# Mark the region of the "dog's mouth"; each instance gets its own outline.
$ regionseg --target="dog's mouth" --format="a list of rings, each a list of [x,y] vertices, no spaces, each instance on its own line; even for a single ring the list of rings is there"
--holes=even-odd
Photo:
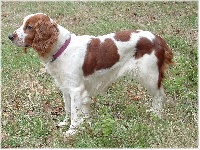
[[[27,54],[27,49],[31,47],[31,45],[27,45],[29,44],[25,45],[25,47],[23,49],[25,54]]]
[[[28,48],[32,46],[28,44],[27,44],[26,43],[25,48]]]

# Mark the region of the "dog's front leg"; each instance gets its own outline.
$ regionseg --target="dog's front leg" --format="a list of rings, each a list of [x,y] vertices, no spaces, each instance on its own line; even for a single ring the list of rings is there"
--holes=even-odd
[[[90,109],[91,99],[90,99],[88,94],[86,90],[81,89],[79,90],[75,90],[71,95],[71,123],[70,127],[68,131],[66,131],[66,137],[68,137],[76,133],[78,127],[82,124],[84,120],[90,116]]]
[[[69,93],[64,93],[63,91],[63,96],[65,105],[65,109],[66,115],[64,120],[58,124],[58,126],[62,126],[66,125],[71,115],[71,101]]]

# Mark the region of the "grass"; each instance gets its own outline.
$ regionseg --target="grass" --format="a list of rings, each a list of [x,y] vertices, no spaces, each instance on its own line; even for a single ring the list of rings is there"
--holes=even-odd
[[[116,148],[198,148],[198,124],[197,120],[198,108],[198,98],[197,89],[198,77],[197,73],[198,63],[197,39],[198,29],[197,2],[2,2],[2,12],[1,16],[2,20],[1,32],[2,52],[2,97],[1,104],[2,108],[1,125],[1,148]],[[36,53],[32,50],[28,50],[28,55],[22,54],[22,49],[18,48],[11,44],[7,37],[11,33],[19,26],[24,16],[37,12],[41,12],[45,13],[72,32],[80,35],[84,34],[101,35],[126,29],[136,29],[149,30],[162,36],[170,46],[174,54],[174,60],[177,64],[167,70],[164,85],[167,96],[167,101],[165,105],[164,118],[160,119],[145,111],[151,107],[151,96],[140,86],[132,80],[127,77],[121,78],[119,82],[113,83],[106,93],[100,94],[92,98],[95,103],[92,104],[92,116],[90,120],[91,124],[86,123],[80,128],[81,132],[76,135],[69,143],[64,142],[63,137],[63,133],[68,129],[69,125],[63,128],[59,128],[55,125],[65,117],[62,98],[60,91],[56,87],[51,77],[47,74],[43,72],[43,67],[37,58]]]

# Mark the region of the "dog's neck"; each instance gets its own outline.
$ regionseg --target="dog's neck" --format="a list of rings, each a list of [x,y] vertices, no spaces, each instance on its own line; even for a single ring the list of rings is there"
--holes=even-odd
[[[58,29],[59,29],[59,33],[57,41],[55,42],[51,51],[44,57],[40,57],[40,59],[42,62],[42,63],[46,64],[50,62],[51,62],[51,61],[53,57],[53,54],[54,56],[61,47],[62,47],[65,42],[65,41],[69,39],[71,35],[69,31],[61,26],[59,25],[57,25]]]

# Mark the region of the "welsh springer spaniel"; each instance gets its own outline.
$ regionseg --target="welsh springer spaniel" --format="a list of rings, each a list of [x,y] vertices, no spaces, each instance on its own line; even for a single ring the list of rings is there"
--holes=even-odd
[[[27,48],[33,48],[37,52],[39,57],[46,67],[47,72],[52,75],[63,94],[65,104],[66,116],[63,122],[59,122],[59,126],[64,126],[71,117],[71,124],[69,130],[65,132],[67,136],[73,135],[77,130],[78,126],[82,123],[84,119],[90,117],[90,107],[91,101],[90,97],[105,90],[110,85],[120,77],[128,74],[138,81],[150,92],[153,97],[152,107],[152,111],[160,117],[161,117],[163,102],[166,97],[161,83],[164,77],[164,71],[167,64],[173,64],[172,60],[173,56],[172,52],[164,40],[159,36],[148,31],[136,30],[127,30],[96,37],[87,35],[77,36],[71,33],[66,29],[59,25],[46,15],[41,13],[32,14],[25,17],[22,24],[9,38],[16,46],[23,47],[25,52]]]

